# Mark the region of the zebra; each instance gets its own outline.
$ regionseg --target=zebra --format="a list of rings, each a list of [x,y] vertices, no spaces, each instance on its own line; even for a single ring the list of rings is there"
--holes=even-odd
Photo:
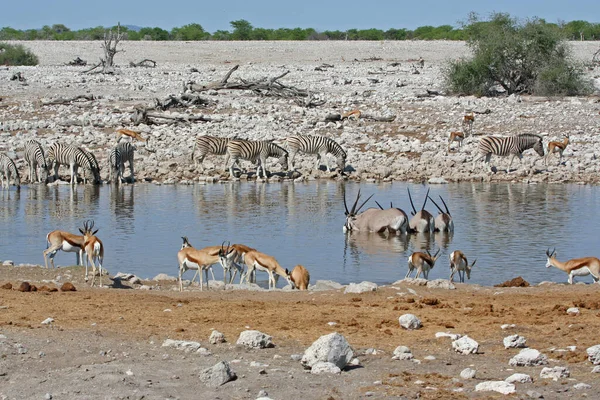
[[[512,155],[507,170],[507,174],[510,170],[510,167],[516,155],[522,161],[522,154],[525,150],[533,148],[537,152],[539,156],[544,156],[544,150],[541,136],[533,134],[521,134],[514,136],[507,137],[487,136],[482,137],[479,142],[479,155],[473,160],[473,168],[475,168],[476,162],[483,157],[485,157],[485,162],[491,171],[490,161],[492,154],[500,156],[505,156]]]
[[[346,153],[338,143],[333,140],[323,136],[303,135],[293,135],[286,138],[286,141],[289,149],[291,166],[294,168],[294,160],[296,155],[299,151],[310,154],[317,154],[317,158],[315,166],[317,170],[320,168],[320,159],[330,153],[336,157],[337,167],[342,171],[345,169]],[[326,162],[327,172],[331,171],[328,160]]]
[[[205,135],[196,137],[190,160],[194,161],[195,168],[198,168],[198,161],[204,172],[203,161],[207,154],[221,155],[226,155],[225,166],[227,166],[229,159],[229,155],[227,152],[227,145],[230,139]],[[195,157],[197,151],[200,156]]]
[[[265,166],[267,157],[278,157],[278,161],[287,172],[288,168],[288,151],[269,140],[260,141],[256,141],[236,139],[230,139],[227,145],[227,152],[231,160],[229,169],[231,177],[234,177],[233,168],[234,164],[238,163],[239,158],[257,163],[257,176],[260,176],[260,170],[262,166],[263,177],[266,178],[266,168]]]
[[[0,153],[0,186],[5,187],[3,186],[9,187],[12,179],[13,184],[19,188],[20,186],[20,177],[15,163],[10,157],[3,153]]]
[[[70,145],[59,143],[55,143],[48,148],[47,159],[50,165],[52,165],[54,170],[54,180],[58,180],[58,174],[59,164],[70,165],[71,175],[70,184],[77,184],[77,170],[80,166],[92,172],[96,179],[97,172],[95,169],[91,156],[90,158],[83,149]]]
[[[91,173],[93,180],[93,184],[97,184],[101,183],[100,171],[100,167],[94,154],[88,150],[82,147],[78,148],[87,156],[89,160],[92,167],[90,170],[85,171]],[[84,175],[84,184],[87,184],[88,177],[86,172]]]
[[[123,180],[124,164],[128,161],[131,177],[131,181],[135,182],[134,173],[134,166],[133,162],[134,156],[134,151],[137,150],[136,146],[128,142],[118,143],[114,148],[112,148],[109,154],[109,178],[112,183],[114,175],[120,185]]]
[[[43,149],[39,142],[33,139],[27,141],[25,144],[25,159],[29,166],[29,182],[32,183],[36,182],[45,183],[48,178],[48,168]],[[41,168],[41,172],[38,177],[37,168]]]

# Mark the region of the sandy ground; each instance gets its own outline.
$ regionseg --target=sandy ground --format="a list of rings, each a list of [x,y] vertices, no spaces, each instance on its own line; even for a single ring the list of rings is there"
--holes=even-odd
[[[528,398],[528,392],[535,391],[547,399],[597,397],[600,391],[585,349],[599,342],[594,334],[600,327],[600,296],[596,285],[568,285],[546,284],[530,288],[500,288],[458,284],[456,290],[431,289],[399,283],[365,294],[344,294],[340,291],[309,292],[187,291],[173,292],[174,282],[152,283],[161,289],[149,291],[87,287],[83,282],[83,269],[76,267],[47,270],[37,267],[0,267],[0,285],[9,282],[16,287],[25,280],[38,286],[56,287],[53,280],[70,278],[77,288],[77,292],[22,292],[0,288],[0,349],[0,399],[42,399],[48,392],[55,399],[83,398],[98,399],[186,399],[191,398],[253,399],[264,389],[272,399],[308,398],[315,399],[395,398],[455,399],[468,398],[487,399],[505,397],[494,392],[474,392],[475,384],[489,380],[502,380],[516,372],[529,374],[535,382],[517,385],[517,394],[512,398]],[[290,355],[302,353],[316,338],[335,331],[343,334],[353,347],[361,363],[335,376],[310,375]],[[525,336],[528,346],[539,350],[550,358],[549,366],[564,366],[570,370],[571,377],[555,381],[539,378],[542,367],[510,367],[507,361],[519,351],[504,348],[502,338],[514,334]],[[228,360],[239,378],[216,389],[207,388],[198,378],[200,371],[222,360]],[[235,345],[238,335],[246,329],[256,329],[273,336],[274,349],[250,350]],[[479,355],[460,355],[452,350],[450,338],[435,338],[436,331],[468,335],[480,343]],[[160,347],[166,338],[198,341],[213,354],[208,356]],[[398,316],[412,312],[423,321],[423,329],[408,332],[398,325]],[[392,352],[399,345],[408,346],[420,363],[391,360]],[[213,328],[223,332],[228,340],[226,344],[212,345],[207,340]],[[475,379],[463,381],[458,374],[468,366],[478,371]],[[574,305],[580,309],[580,315],[570,315],[565,311]],[[573,385],[584,382],[592,387],[578,391]],[[40,323],[50,317],[55,320],[49,326]],[[375,355],[364,353],[369,348],[378,349]],[[501,329],[502,324],[515,324],[513,328]]]

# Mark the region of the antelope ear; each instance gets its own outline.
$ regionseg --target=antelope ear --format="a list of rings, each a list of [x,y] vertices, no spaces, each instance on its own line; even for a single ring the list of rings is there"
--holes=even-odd
[[[81,233],[81,234],[85,235],[85,233],[80,227],[79,230]]]
[[[286,275],[289,275],[290,274],[287,268],[285,270]]]
[[[95,235],[98,231],[100,229],[95,230],[92,234],[93,235]]]

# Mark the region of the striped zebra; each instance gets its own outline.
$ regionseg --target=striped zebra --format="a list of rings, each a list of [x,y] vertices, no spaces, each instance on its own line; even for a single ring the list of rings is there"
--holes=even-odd
[[[490,161],[492,154],[500,156],[505,156],[512,155],[507,169],[507,174],[510,170],[510,167],[515,157],[519,157],[519,160],[522,160],[522,153],[526,150],[533,148],[540,156],[544,156],[544,150],[541,136],[532,134],[522,134],[514,136],[506,137],[486,136],[482,137],[479,142],[479,154],[473,162],[473,169],[478,160],[485,157],[485,163],[491,171]]]
[[[291,166],[294,168],[294,160],[296,155],[299,151],[308,154],[317,154],[315,169],[319,169],[321,158],[325,158],[328,153],[329,153],[336,157],[337,167],[342,171],[345,169],[346,153],[338,143],[333,140],[323,136],[303,135],[293,135],[286,138],[286,141],[289,149]],[[326,162],[327,172],[332,171],[326,158]]]
[[[4,187],[4,186],[9,187],[12,179],[14,186],[20,187],[20,177],[15,163],[10,157],[3,153],[0,153],[0,172],[1,186]]]
[[[89,160],[92,167],[91,169],[86,169],[83,177],[84,179],[84,184],[87,184],[88,175],[92,175],[88,178],[93,180],[93,184],[97,184],[101,183],[100,171],[100,167],[94,154],[88,150],[82,147],[78,148],[87,156]]]
[[[256,141],[236,139],[230,139],[227,145],[227,152],[230,158],[231,162],[229,169],[231,177],[234,177],[233,168],[234,164],[238,163],[239,158],[257,163],[257,176],[260,176],[260,170],[262,166],[263,177],[266,177],[266,159],[269,157],[278,157],[278,161],[287,172],[288,168],[288,151],[269,140],[261,141]]]
[[[191,156],[192,161],[194,161],[195,168],[198,168],[198,161],[204,172],[203,161],[207,154],[221,155],[226,155],[225,165],[227,166],[229,159],[229,155],[227,152],[227,145],[230,139],[205,135],[196,138]],[[200,155],[196,155],[197,152]]]
[[[120,142],[109,152],[109,179],[112,183],[114,176],[119,184],[123,182],[123,175],[125,166],[125,162],[128,162],[130,171],[131,182],[135,182],[134,173],[134,151],[138,148],[129,142]]]
[[[36,182],[45,183],[48,178],[48,168],[43,149],[39,142],[35,140],[28,140],[25,144],[25,152],[24,157],[29,166],[29,182],[32,183]],[[38,177],[38,167],[40,169],[40,173]]]
[[[54,168],[54,180],[58,180],[58,171],[60,163],[61,164],[70,166],[71,177],[70,184],[77,184],[77,171],[80,166],[90,171],[95,177],[96,173],[92,159],[80,148],[70,145],[55,143],[48,148],[47,157],[48,163]]]

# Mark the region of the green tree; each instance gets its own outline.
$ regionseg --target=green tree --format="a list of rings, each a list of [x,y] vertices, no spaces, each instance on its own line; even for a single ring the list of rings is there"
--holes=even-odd
[[[242,19],[242,20],[233,21],[229,22],[233,29],[231,36],[232,40],[251,40],[252,36],[253,26],[247,21]]]
[[[396,29],[392,28],[384,32],[384,39],[389,40],[406,40],[407,38],[407,30],[405,29]]]
[[[24,39],[25,34],[21,31],[14,29],[10,27],[3,27],[0,31],[0,40],[20,40]]]
[[[181,27],[176,27],[171,30],[171,37],[173,40],[188,41],[193,41],[206,40],[211,34],[207,33],[201,25],[196,23],[191,23],[193,24],[188,24]]]
[[[30,66],[37,65],[39,62],[38,57],[34,53],[27,49],[22,45],[12,45],[5,43],[0,43],[0,65],[23,66]]]
[[[447,88],[450,92],[483,95],[491,95],[497,93],[499,87],[504,94],[520,93],[547,95],[573,95],[590,93],[591,88],[590,83],[586,81],[580,68],[572,62],[568,45],[557,31],[542,20],[534,19],[521,22],[505,13],[493,13],[488,21],[481,21],[476,14],[470,14],[469,22],[464,28],[468,45],[473,53],[473,58],[450,61],[445,74]]]
[[[169,40],[169,32],[165,30],[158,27],[151,28],[149,27],[145,27],[140,29],[139,33],[144,40],[161,41]]]

